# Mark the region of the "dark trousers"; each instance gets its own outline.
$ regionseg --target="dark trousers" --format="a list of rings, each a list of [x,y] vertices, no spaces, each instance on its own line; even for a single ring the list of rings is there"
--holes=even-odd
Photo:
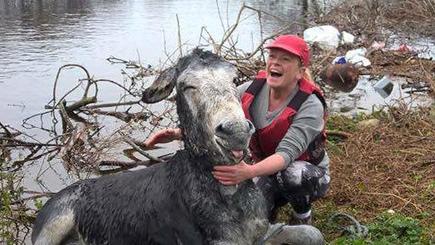
[[[275,218],[277,208],[278,208],[288,203],[290,203],[293,209],[297,213],[303,213],[308,212],[311,208],[311,203],[321,197],[325,195],[329,187],[329,182],[330,178],[325,169],[316,166],[304,161],[295,161],[286,169],[273,175],[260,177],[257,182],[257,186],[261,189],[267,201],[269,216],[269,220],[273,221]]]

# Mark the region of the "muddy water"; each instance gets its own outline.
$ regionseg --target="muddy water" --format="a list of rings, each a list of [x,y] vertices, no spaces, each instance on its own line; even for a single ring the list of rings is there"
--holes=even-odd
[[[43,111],[44,106],[52,97],[52,89],[57,70],[60,66],[71,63],[83,65],[97,78],[108,78],[118,81],[122,80],[119,66],[110,65],[105,59],[111,55],[128,60],[140,60],[142,64],[158,65],[165,50],[172,51],[178,45],[177,36],[177,14],[179,19],[181,39],[187,49],[197,46],[201,27],[206,27],[214,38],[219,39],[223,36],[222,19],[223,25],[233,24],[241,5],[241,1],[187,0],[145,0],[59,0],[55,1],[47,0],[5,0],[0,2],[0,121],[19,129],[23,119],[32,115]],[[24,180],[26,188],[54,191],[75,180],[66,174],[60,161],[47,163],[47,159],[43,159],[32,166],[25,169],[26,176]],[[305,8],[301,0],[280,0],[270,1],[246,0],[247,5],[272,13],[288,23],[295,20],[302,22],[301,16]],[[238,46],[247,51],[251,50],[258,44],[260,31],[257,18],[250,12],[244,15],[244,20],[234,35],[238,38]],[[101,88],[99,95],[100,102],[112,102],[121,96],[118,88],[109,86]],[[70,70],[62,74],[60,83],[66,87],[76,82],[77,78],[83,78],[82,73],[76,70]],[[274,18],[265,18],[264,23],[264,35],[269,35],[279,29],[284,23]],[[37,130],[26,131],[43,142],[47,137],[44,133]],[[301,31],[295,28],[294,32]]]

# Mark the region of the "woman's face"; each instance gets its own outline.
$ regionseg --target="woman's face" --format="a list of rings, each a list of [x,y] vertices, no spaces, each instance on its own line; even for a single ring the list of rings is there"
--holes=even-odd
[[[294,86],[291,86],[301,79],[305,68],[301,64],[299,57],[288,52],[280,49],[273,48],[269,50],[269,55],[266,63],[267,77],[267,82],[270,87],[274,89],[279,88],[285,89]]]

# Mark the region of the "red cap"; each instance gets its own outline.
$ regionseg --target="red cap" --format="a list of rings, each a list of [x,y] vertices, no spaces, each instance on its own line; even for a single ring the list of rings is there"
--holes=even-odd
[[[310,59],[309,48],[307,44],[303,39],[296,35],[282,35],[280,36],[279,36],[275,39],[269,44],[264,47],[267,48],[277,48],[282,49],[291,53],[299,57],[301,60],[304,66],[308,66],[310,62]]]

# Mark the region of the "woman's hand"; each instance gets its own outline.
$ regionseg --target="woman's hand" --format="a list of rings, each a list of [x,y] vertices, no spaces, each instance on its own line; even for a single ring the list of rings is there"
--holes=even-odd
[[[156,144],[161,143],[168,143],[175,140],[180,140],[182,137],[181,129],[179,128],[167,128],[169,129],[164,129],[157,132],[149,137],[144,143],[147,147],[152,147]]]
[[[216,166],[214,167],[214,171],[212,171],[213,176],[221,183],[225,185],[235,185],[247,179],[250,179],[259,176],[265,176],[269,175],[274,174],[286,168],[285,158],[276,153],[260,161],[253,165],[249,165],[242,161],[239,164],[231,166],[224,165]]]
[[[213,176],[221,183],[225,185],[234,185],[238,184],[243,181],[255,177],[252,170],[252,165],[249,165],[242,161],[241,162],[235,165],[230,166],[226,165],[222,165],[216,166],[214,167],[214,171],[212,171]]]

